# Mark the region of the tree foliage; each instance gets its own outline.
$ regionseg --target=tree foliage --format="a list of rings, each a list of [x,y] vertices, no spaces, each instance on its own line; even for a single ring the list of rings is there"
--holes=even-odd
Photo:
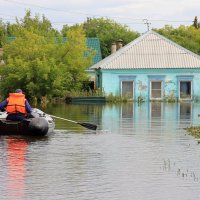
[[[25,29],[22,31],[21,29],[21,34],[17,35],[16,39],[10,43],[4,46],[4,50],[5,54],[4,59],[6,64],[2,67],[1,74],[2,78],[1,87],[5,89],[3,91],[7,93],[12,90],[16,88],[21,88],[26,92],[28,96],[32,97],[34,96],[40,98],[47,95],[54,94],[56,88],[54,88],[58,76],[59,78],[59,72],[56,66],[56,62],[55,58],[51,57],[52,52],[54,48],[53,42],[47,42],[45,36],[40,36],[34,33],[28,31]]]
[[[2,22],[4,21],[0,20],[0,47],[1,49],[6,42],[6,39],[8,35],[7,29],[7,25],[4,23]]]
[[[87,80],[87,76],[84,72],[87,68],[89,66],[92,64],[92,60],[94,56],[94,50],[90,49],[86,46],[86,38],[83,31],[82,27],[76,27],[67,31],[66,36],[67,42],[59,47],[60,48],[58,58],[60,59],[64,66],[64,85],[68,90],[73,89],[80,90],[82,86],[82,83]]]
[[[200,23],[198,21],[198,17],[196,15],[193,22],[193,26],[197,29],[200,28]]]
[[[101,47],[102,55],[103,58],[107,57],[111,52],[111,47],[112,43],[118,41],[116,40],[121,39],[123,40],[123,44],[125,45],[133,40],[139,36],[139,33],[132,31],[127,27],[129,26],[122,25],[110,19],[100,18],[94,18],[92,19],[88,18],[86,22],[80,25],[77,24],[71,27],[73,27],[82,26],[85,31],[86,37],[95,37],[99,38]],[[62,32],[71,28],[68,25],[64,26]]]
[[[92,60],[93,52],[86,47],[86,41],[83,29],[81,27],[71,30],[66,33],[67,38],[65,41],[63,38],[58,32],[53,29],[49,21],[44,16],[41,20],[39,16],[31,17],[30,11],[28,11],[23,19],[17,21],[17,23],[12,25],[10,29],[11,33],[15,38],[4,45],[4,57],[5,65],[1,66],[0,72],[1,78],[0,87],[2,95],[6,96],[8,92],[13,91],[17,88],[22,88],[29,97],[40,99],[44,96],[50,98],[53,96],[64,96],[67,91],[80,89],[83,83],[88,78],[83,71],[91,64]],[[88,56],[85,56],[86,51]]]

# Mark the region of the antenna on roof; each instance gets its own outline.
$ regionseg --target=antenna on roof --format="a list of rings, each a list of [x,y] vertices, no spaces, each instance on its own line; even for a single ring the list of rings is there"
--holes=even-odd
[[[147,27],[147,31],[149,31],[150,27],[150,23],[151,24],[148,20],[149,19],[143,19],[145,25],[146,23]]]

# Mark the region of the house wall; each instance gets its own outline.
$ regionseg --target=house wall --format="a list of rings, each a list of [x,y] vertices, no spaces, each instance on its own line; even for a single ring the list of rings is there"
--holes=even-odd
[[[129,70],[131,69],[123,70],[104,70],[100,69],[96,72],[99,76],[97,82],[97,87],[102,88],[106,95],[112,94],[117,96],[121,95],[121,80],[134,80],[134,99],[137,100],[139,96],[146,100],[150,100],[150,80],[158,80],[163,81],[163,98],[168,98],[173,97],[178,98],[179,94],[179,80],[187,80],[191,81],[192,85],[192,100],[200,100],[200,69],[143,69]]]

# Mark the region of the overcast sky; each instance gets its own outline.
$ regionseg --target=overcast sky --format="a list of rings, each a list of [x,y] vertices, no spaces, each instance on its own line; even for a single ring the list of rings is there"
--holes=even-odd
[[[72,25],[76,23],[83,23],[88,17],[95,18],[103,17],[115,20],[116,22],[127,25],[132,30],[141,33],[146,32],[148,28],[147,23],[149,23],[149,28],[161,28],[168,24],[174,27],[177,27],[181,25],[190,25],[196,16],[200,19],[200,0],[0,0],[0,17],[4,22],[8,21],[15,22],[15,17],[23,18],[26,9],[30,9],[33,15],[38,14],[43,15],[50,20],[54,28],[60,30],[64,24]]]

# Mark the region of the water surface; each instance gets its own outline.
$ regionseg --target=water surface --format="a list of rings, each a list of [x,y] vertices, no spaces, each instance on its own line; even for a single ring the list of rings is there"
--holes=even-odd
[[[41,138],[34,138],[17,136],[0,136],[0,200],[37,200],[39,199],[60,200],[134,200],[169,200],[173,199],[180,200],[191,200],[200,198],[200,145],[198,145],[197,140],[185,132],[184,128],[188,126],[199,124],[200,105],[188,103],[176,104],[152,103],[145,103],[141,105],[131,103],[119,105],[57,105],[49,106],[46,110],[47,113],[72,120],[97,124],[99,129],[96,132],[90,131],[79,125],[60,120],[56,120],[56,132]]]

